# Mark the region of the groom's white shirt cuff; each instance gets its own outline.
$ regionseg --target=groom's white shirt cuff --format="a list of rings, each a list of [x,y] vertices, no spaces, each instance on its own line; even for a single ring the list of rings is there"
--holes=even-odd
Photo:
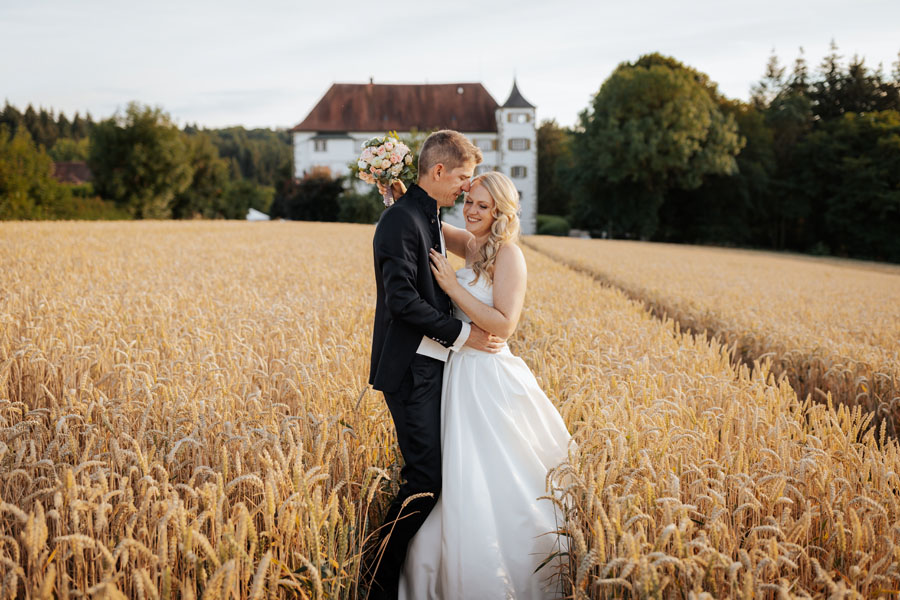
[[[449,349],[427,336],[424,335],[416,352],[419,354],[440,360],[445,363],[448,358],[450,351],[459,351],[465,344],[471,332],[471,324],[462,321],[462,327],[459,335],[453,345]]]
[[[462,322],[462,327],[458,337],[452,346],[448,348],[426,336],[423,336],[416,353],[440,360],[445,363],[448,358],[450,351],[459,351],[467,341],[471,331],[470,323]],[[441,253],[446,257],[446,251],[445,240],[442,228],[439,229],[440,235]],[[439,210],[438,212],[438,218],[440,218]]]

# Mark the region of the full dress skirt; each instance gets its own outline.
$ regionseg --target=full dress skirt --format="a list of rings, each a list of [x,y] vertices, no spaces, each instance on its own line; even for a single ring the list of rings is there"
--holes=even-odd
[[[544,499],[548,472],[566,459],[570,436],[559,413],[541,389],[527,365],[507,348],[495,355],[464,347],[460,352],[452,353],[444,369],[441,412],[442,442],[442,491],[437,503],[410,544],[400,581],[400,598],[410,600],[439,599],[539,599],[560,597],[560,582],[554,575],[562,558],[546,559],[566,549],[565,538],[554,533],[562,526],[562,514],[549,499]],[[469,289],[483,302],[493,304],[490,285],[480,281]],[[474,276],[470,268],[457,271],[457,278],[468,283]],[[458,317],[469,320],[457,307]]]

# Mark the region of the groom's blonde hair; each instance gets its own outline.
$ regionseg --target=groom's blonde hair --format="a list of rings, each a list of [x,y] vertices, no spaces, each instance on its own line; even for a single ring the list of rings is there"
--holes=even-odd
[[[422,177],[430,172],[433,167],[439,163],[451,170],[473,161],[476,165],[482,162],[483,158],[481,150],[462,134],[453,130],[439,130],[428,136],[421,148],[418,161],[418,177]]]

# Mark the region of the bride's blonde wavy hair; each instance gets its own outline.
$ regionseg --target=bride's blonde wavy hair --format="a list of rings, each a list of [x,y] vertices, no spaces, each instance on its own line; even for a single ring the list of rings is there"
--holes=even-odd
[[[485,173],[474,178],[470,186],[483,185],[494,201],[491,211],[494,221],[491,226],[489,237],[480,249],[472,265],[475,276],[473,284],[483,275],[493,284],[494,267],[499,250],[505,243],[518,240],[520,230],[519,209],[519,193],[514,184],[508,177],[499,172],[494,171]]]

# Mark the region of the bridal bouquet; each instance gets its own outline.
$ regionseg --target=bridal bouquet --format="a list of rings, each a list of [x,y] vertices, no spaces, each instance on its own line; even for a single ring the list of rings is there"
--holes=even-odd
[[[379,183],[383,184],[386,190],[383,195],[385,207],[392,206],[394,199],[390,184],[395,181],[402,181],[407,185],[415,181],[416,177],[412,152],[408,146],[398,139],[396,132],[390,132],[386,135],[372,138],[363,143],[362,152],[353,170],[357,172],[357,176],[364,181],[371,184]]]

